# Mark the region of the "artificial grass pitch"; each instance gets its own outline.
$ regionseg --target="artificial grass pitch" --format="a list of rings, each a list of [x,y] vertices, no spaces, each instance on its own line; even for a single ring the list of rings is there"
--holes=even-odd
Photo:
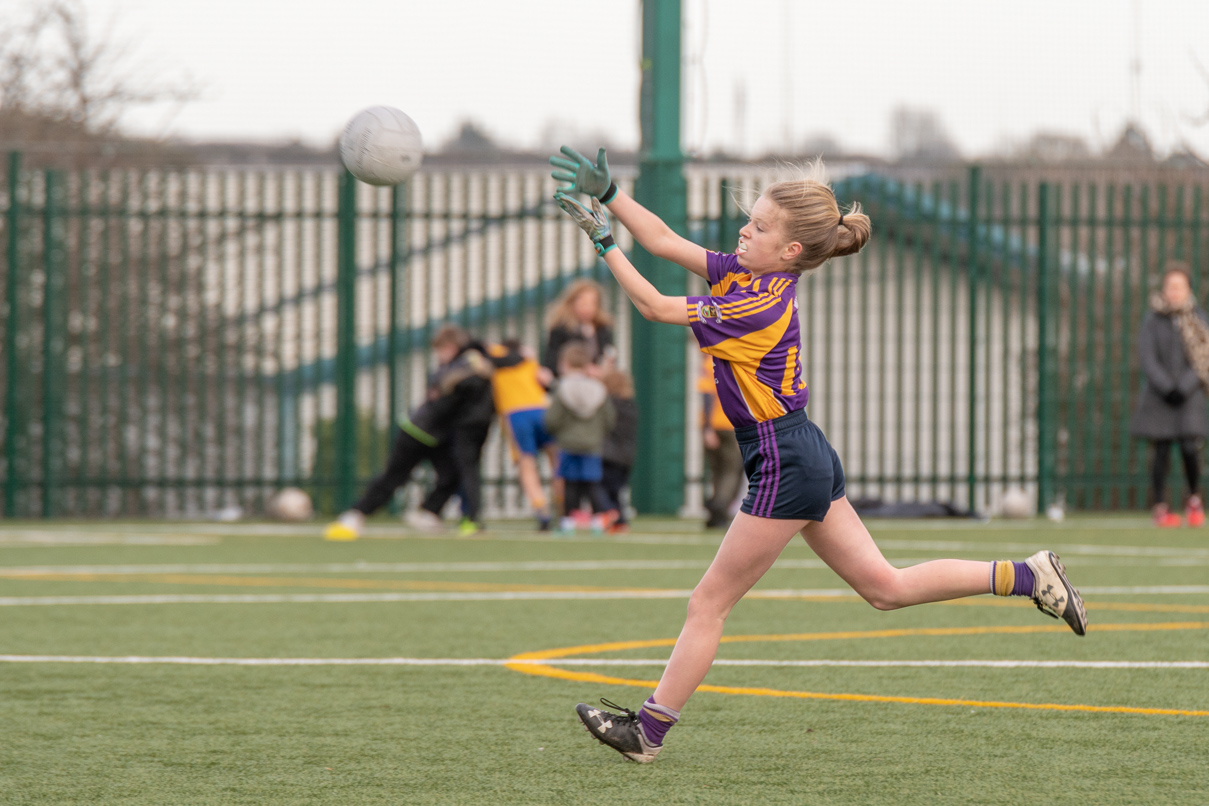
[[[896,564],[942,557],[1018,559],[1044,546],[1057,549],[1088,602],[1092,630],[1081,640],[1026,604],[989,598],[882,613],[844,593],[845,585],[798,541],[729,619],[719,659],[756,665],[716,665],[705,683],[741,693],[697,693],[655,764],[639,767],[591,740],[573,715],[574,703],[604,696],[636,709],[650,690],[615,681],[657,679],[683,618],[686,596],[710,560],[721,536],[675,521],[639,521],[627,537],[559,539],[499,523],[478,539],[421,536],[381,521],[355,544],[324,544],[316,526],[25,523],[0,525],[0,725],[0,801],[6,804],[785,803],[986,804],[1046,800],[1103,804],[1204,804],[1209,796],[1209,710],[1209,551],[1203,530],[1152,531],[1139,519],[1074,519],[1064,524],[871,524],[875,538]],[[511,656],[587,646],[549,667],[574,679],[543,676],[501,665]],[[884,665],[970,661],[1044,661],[1052,666]],[[861,662],[875,665],[785,665],[810,661]],[[1105,712],[1021,707],[1096,706]],[[1134,666],[1096,669],[1086,664],[1108,661]]]

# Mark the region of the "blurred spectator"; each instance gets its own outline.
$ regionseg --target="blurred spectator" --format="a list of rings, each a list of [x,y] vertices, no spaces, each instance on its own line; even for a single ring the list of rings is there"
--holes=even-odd
[[[702,437],[705,454],[710,470],[712,492],[706,504],[709,515],[705,525],[709,528],[726,528],[731,522],[730,509],[740,490],[744,477],[742,455],[736,439],[733,426],[723,412],[719,402],[714,378],[712,357],[704,354],[701,375],[697,385],[702,399]]]
[[[448,367],[436,383],[430,386],[429,398],[441,395],[442,391],[468,379],[470,385],[452,425],[449,437],[439,444],[430,459],[437,475],[434,486],[418,510],[408,513],[408,524],[420,529],[441,527],[440,514],[448,500],[455,494],[461,498],[462,517],[458,529],[463,536],[473,535],[483,528],[481,517],[481,455],[495,415],[492,392],[493,367],[486,358],[487,348],[457,326],[446,326],[433,338],[433,346],[443,364]]]
[[[398,487],[407,483],[416,466],[427,458],[436,469],[443,498],[434,509],[424,508],[413,516],[423,518],[425,527],[440,526],[439,509],[453,492],[461,488],[466,515],[461,528],[469,534],[478,530],[479,478],[479,455],[487,431],[479,429],[485,412],[488,426],[491,418],[491,365],[460,327],[447,326],[438,331],[431,343],[439,364],[430,378],[427,400],[410,415],[399,420],[400,429],[386,467],[369,485],[358,502],[325,528],[324,539],[340,541],[354,540],[360,535],[367,517],[389,501]],[[424,507],[435,506],[431,494]]]
[[[563,517],[560,526],[563,532],[572,532],[577,526],[574,514],[579,510],[580,503],[586,498],[595,514],[591,521],[592,531],[602,531],[610,526],[617,515],[610,512],[602,487],[602,452],[605,436],[612,428],[616,419],[616,413],[603,384],[586,373],[591,362],[589,352],[583,344],[571,343],[563,347],[558,361],[560,377],[553,389],[553,397],[545,415],[546,428],[558,441],[560,449],[559,475],[565,482]]]
[[[550,528],[550,511],[542,485],[538,463],[538,452],[546,451],[552,470],[557,467],[557,446],[545,427],[544,416],[549,403],[546,388],[551,379],[550,372],[538,364],[532,350],[524,347],[515,339],[505,339],[499,344],[488,347],[488,355],[496,370],[492,378],[495,407],[503,421],[517,469],[521,487],[534,513],[540,532]]]
[[[605,438],[602,450],[602,485],[609,509],[618,511],[617,519],[610,528],[610,532],[620,532],[628,530],[625,508],[621,499],[623,490],[627,484],[636,453],[637,440],[638,410],[634,397],[634,385],[632,377],[627,373],[617,369],[604,374],[603,382],[616,413],[616,422]]]
[[[589,356],[589,373],[599,376],[613,368],[616,354],[613,338],[612,319],[602,308],[603,288],[593,280],[581,279],[568,285],[553,304],[547,315],[548,337],[542,364],[553,373],[555,377],[559,376],[558,363],[562,348],[568,343],[577,342],[584,344]]]
[[[1181,525],[1180,517],[1169,509],[1166,499],[1166,480],[1171,445],[1179,443],[1188,489],[1184,512],[1191,527],[1204,524],[1204,507],[1199,491],[1199,452],[1205,437],[1209,435],[1209,413],[1204,389],[1209,385],[1209,318],[1196,304],[1187,265],[1171,262],[1164,273],[1161,290],[1151,298],[1151,311],[1140,327],[1137,341],[1139,361],[1145,384],[1139,396],[1131,425],[1132,435],[1153,441],[1154,451],[1151,472],[1151,504],[1155,524],[1163,528]]]

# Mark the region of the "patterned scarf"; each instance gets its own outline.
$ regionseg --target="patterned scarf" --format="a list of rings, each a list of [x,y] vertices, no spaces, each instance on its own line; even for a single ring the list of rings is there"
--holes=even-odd
[[[1176,328],[1181,337],[1188,360],[1201,382],[1203,388],[1209,393],[1209,327],[1198,314],[1194,298],[1190,296],[1182,306],[1176,307],[1171,305],[1161,293],[1156,292],[1151,299],[1151,307],[1155,312],[1172,317]]]

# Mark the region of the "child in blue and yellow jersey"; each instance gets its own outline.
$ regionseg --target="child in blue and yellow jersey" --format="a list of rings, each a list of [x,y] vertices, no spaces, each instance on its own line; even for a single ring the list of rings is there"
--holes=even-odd
[[[550,512],[541,481],[537,457],[539,452],[545,451],[553,468],[557,464],[557,453],[553,438],[545,429],[544,415],[549,403],[546,388],[552,375],[515,339],[507,339],[498,344],[488,346],[486,354],[496,369],[491,379],[496,410],[506,424],[506,429],[517,465],[519,481],[537,520],[539,531],[550,529]]]
[[[871,221],[856,205],[843,211],[817,162],[809,176],[767,185],[752,206],[733,253],[713,253],[679,235],[613,184],[602,148],[595,163],[567,147],[553,159],[555,179],[567,183],[555,194],[556,202],[592,240],[593,245],[641,315],[650,320],[690,327],[702,351],[713,357],[720,405],[735,429],[750,487],[708,570],[691,595],[687,619],[655,691],[638,712],[618,714],[580,703],[575,710],[591,735],[632,760],[649,763],[662,750],[664,738],[711,667],[730,611],[768,570],[791,539],[800,534],[815,553],[876,609],[885,610],[988,593],[1029,597],[1047,615],[1063,619],[1078,636],[1086,633],[1086,610],[1056,553],[1041,550],[1023,562],[938,560],[901,568],[888,563],[847,499],[842,464],[820,428],[806,416],[809,391],[802,377],[797,280],[833,258],[857,253],[871,237]],[[708,282],[709,293],[701,296],[665,296],[635,269],[614,241],[602,201],[650,255],[677,263]],[[593,197],[589,208],[567,195],[573,191]]]

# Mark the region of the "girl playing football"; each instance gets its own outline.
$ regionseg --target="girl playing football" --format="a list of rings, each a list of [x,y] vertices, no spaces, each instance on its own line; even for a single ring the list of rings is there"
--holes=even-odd
[[[662,748],[664,737],[712,665],[729,612],[771,566],[794,535],[801,534],[812,550],[874,608],[885,610],[988,593],[1029,597],[1047,615],[1064,619],[1077,635],[1086,633],[1085,607],[1056,554],[1043,550],[1021,562],[943,559],[898,569],[885,559],[846,497],[842,463],[819,428],[806,417],[808,389],[801,377],[801,343],[796,298],[796,280],[832,258],[857,253],[871,237],[871,221],[857,206],[841,211],[818,163],[806,178],[772,184],[756,199],[733,254],[712,253],[676,233],[611,182],[603,148],[594,162],[564,146],[561,156],[551,157],[554,178],[565,183],[554,198],[588,236],[625,292],[645,319],[690,327],[704,352],[713,356],[720,403],[736,429],[750,488],[712,563],[690,597],[686,621],[657,688],[638,712],[612,713],[581,703],[576,713],[593,736],[632,760],[649,763]],[[705,278],[711,287],[707,296],[673,297],[662,295],[616,247],[602,202],[647,251]],[[592,197],[589,208],[567,195],[575,191]]]

